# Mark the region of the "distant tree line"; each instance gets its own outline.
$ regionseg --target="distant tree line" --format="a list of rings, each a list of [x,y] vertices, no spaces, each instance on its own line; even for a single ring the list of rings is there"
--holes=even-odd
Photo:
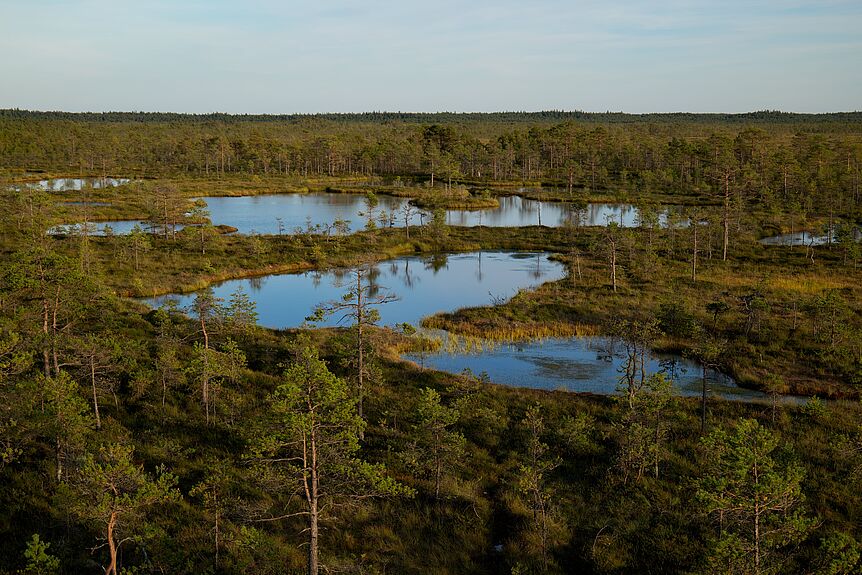
[[[63,120],[90,122],[142,122],[157,123],[161,122],[190,123],[220,122],[233,123],[253,122],[272,123],[321,120],[348,123],[368,123],[397,121],[412,123],[451,123],[476,122],[485,123],[504,122],[527,123],[559,122],[575,120],[608,123],[658,122],[667,123],[747,123],[756,122],[810,124],[832,123],[837,124],[859,123],[862,119],[862,111],[814,114],[806,114],[768,110],[732,114],[726,113],[660,113],[632,114],[621,112],[587,112],[580,110],[548,110],[532,112],[521,111],[485,112],[437,112],[433,113],[390,111],[381,111],[354,113],[284,114],[238,114],[216,113],[198,114],[159,112],[86,112],[36,111],[16,109],[0,109],[0,118]]]
[[[748,116],[749,124],[739,125],[719,119],[700,124],[704,116],[691,116],[691,122],[666,123],[629,116],[631,123],[621,124],[574,120],[557,123],[555,113],[467,115],[458,123],[445,122],[447,115],[427,115],[441,122],[428,124],[411,121],[426,115],[395,115],[390,122],[385,114],[329,116],[290,116],[256,117],[207,115],[32,113],[0,110],[0,167],[86,174],[202,175],[216,178],[231,175],[276,175],[304,177],[407,177],[411,179],[486,183],[519,181],[563,186],[572,194],[578,189],[609,189],[621,194],[658,192],[697,196],[712,195],[716,203],[753,201],[777,212],[855,213],[862,197],[862,127],[854,114],[822,116],[822,122],[808,125],[782,123],[783,113],[763,113],[768,122],[758,123],[759,115]],[[530,125],[507,121],[520,117],[535,118]],[[788,116],[807,122],[820,116]],[[833,116],[851,118],[843,123],[833,122]]]

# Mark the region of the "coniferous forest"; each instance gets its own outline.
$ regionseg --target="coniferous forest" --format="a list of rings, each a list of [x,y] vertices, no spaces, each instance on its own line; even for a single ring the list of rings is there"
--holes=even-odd
[[[438,114],[393,113],[292,115],[32,112],[0,109],[0,567],[8,574],[457,573],[519,574],[594,573],[862,574],[862,113],[631,114],[571,112]],[[259,204],[253,225],[217,206],[228,199]],[[315,219],[311,204],[356,206],[354,215]],[[435,369],[450,358],[487,359],[489,369]],[[527,353],[532,368],[526,375],[498,365]],[[497,265],[525,273],[526,283],[510,284]],[[264,202],[280,198],[300,206],[280,213]],[[572,362],[568,353],[586,344],[586,363]],[[476,257],[479,267],[460,273],[457,262]],[[275,290],[278,281],[306,282]]]

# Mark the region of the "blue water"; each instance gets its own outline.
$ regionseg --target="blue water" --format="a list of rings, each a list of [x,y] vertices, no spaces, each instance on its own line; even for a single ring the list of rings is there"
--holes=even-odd
[[[428,354],[406,354],[404,358],[434,369],[455,373],[468,369],[475,374],[486,372],[492,382],[508,386],[593,393],[607,395],[615,392],[622,373],[625,358],[623,347],[612,339],[604,337],[584,337],[552,339],[513,344],[485,344],[485,349],[471,352],[458,349],[453,353],[445,351]],[[698,364],[678,356],[652,354],[646,368],[648,373],[664,372],[668,378],[673,380],[677,393],[684,396],[701,396],[702,370]],[[768,401],[769,397],[760,392],[739,388],[728,378],[718,373],[707,371],[708,395],[728,399],[750,401]]]
[[[321,193],[292,194],[228,197],[204,197],[213,225],[225,224],[236,228],[240,234],[279,234],[279,218],[283,234],[311,231],[317,233],[327,233],[327,226],[332,226],[336,220],[342,220],[348,224],[350,233],[364,229],[370,216],[376,227],[404,226],[404,206],[408,203],[407,199],[378,194],[376,204],[370,207],[364,195],[332,193]],[[409,225],[420,225],[422,218],[415,212]],[[338,233],[335,229],[329,228],[330,233]]]
[[[95,236],[106,236],[106,226],[109,227],[112,235],[128,235],[137,224],[144,232],[148,231],[148,223],[136,220],[114,220],[110,221],[89,222],[87,225],[88,235]],[[83,223],[75,224],[63,224],[51,227],[46,231],[50,235],[80,235],[83,230]],[[183,226],[177,226],[178,231]]]
[[[280,217],[283,234],[312,229],[322,233],[338,219],[346,221],[352,231],[364,229],[371,210],[376,227],[401,227],[405,225],[404,207],[409,199],[378,195],[378,205],[369,208],[365,196],[349,194],[313,193],[231,197],[205,197],[211,220],[214,224],[225,224],[238,228],[239,233],[278,234]],[[521,227],[535,225],[557,227],[572,223],[588,226],[604,226],[611,220],[626,228],[638,225],[638,209],[629,204],[588,204],[583,210],[575,210],[571,204],[531,200],[516,196],[499,197],[499,208],[472,210],[451,209],[446,211],[447,224],[455,226]],[[427,212],[416,211],[409,220],[410,225],[419,225],[429,221],[430,216]],[[663,212],[659,222],[664,226],[667,217]]]
[[[417,226],[430,221],[430,213],[414,209],[406,221],[404,209],[410,200],[378,194],[376,204],[370,207],[364,195],[329,193],[292,194],[228,197],[204,197],[213,225],[223,224],[237,228],[238,233],[271,235],[307,232],[325,234],[350,233],[365,229],[371,219],[376,227],[404,227],[408,221],[410,226]],[[516,196],[499,197],[499,207],[479,210],[446,210],[446,220],[449,225],[457,226],[520,227],[538,225],[557,227],[566,225],[603,226],[612,221],[623,227],[639,226],[639,211],[635,206],[628,204],[589,204],[582,209],[576,209],[572,204],[531,200]],[[116,234],[128,233],[136,222],[109,221],[98,225],[110,224]],[[667,225],[669,209],[659,215],[659,225]],[[347,228],[336,228],[334,224],[340,220]]]
[[[632,204],[590,203],[580,209],[569,203],[559,202],[549,202],[526,199],[518,196],[499,197],[500,208],[481,210],[447,210],[447,223],[454,226],[472,227],[481,225],[491,227],[521,227],[535,225],[551,227],[559,227],[567,225],[594,226],[604,226],[613,221],[623,227],[634,227],[639,225],[639,209]],[[667,211],[662,211],[659,216],[659,225],[663,226],[667,225]]]
[[[36,189],[46,191],[76,191],[81,190],[86,187],[101,188],[115,187],[129,183],[131,179],[125,178],[118,178],[109,177],[105,178],[66,178],[44,179],[37,182],[26,182],[21,186],[31,189]],[[19,186],[13,186],[12,189],[14,189]]]
[[[519,289],[535,287],[545,282],[565,277],[565,267],[542,253],[475,252],[463,254],[395,258],[375,265],[371,280],[375,294],[393,294],[399,300],[379,306],[380,325],[418,324],[423,317],[464,307],[491,305],[494,300],[511,298]],[[216,296],[227,301],[233,292],[241,287],[256,304],[261,325],[272,328],[298,327],[318,304],[339,300],[351,286],[355,278],[348,269],[275,275],[249,279],[231,280],[212,287]],[[162,296],[145,300],[149,305],[158,306],[170,299],[187,308],[192,302],[194,294]],[[334,316],[321,325],[338,325],[340,317]]]
[[[813,233],[806,231],[783,234],[759,240],[761,244],[769,246],[783,245],[784,246],[819,246],[828,245],[830,238],[830,234],[824,233]],[[862,230],[855,228],[847,233],[852,233],[852,238],[856,241],[862,241]],[[833,243],[837,243],[842,237],[837,233],[832,236]]]
[[[813,234],[806,231],[783,234],[771,237],[764,238],[759,240],[761,244],[771,246],[779,245],[792,246],[804,245],[807,246],[820,246],[828,243],[828,237],[823,234]]]
[[[543,253],[475,252],[463,254],[397,258],[376,264],[371,275],[372,295],[395,295],[398,300],[378,306],[380,325],[418,324],[423,317],[464,307],[485,306],[510,298],[521,289],[526,289],[565,277],[564,267]],[[608,338],[586,338],[554,339],[517,344],[496,344],[477,353],[459,349],[454,353],[410,354],[405,357],[428,367],[456,373],[468,368],[477,374],[485,371],[495,383],[512,386],[613,394],[620,377],[621,348]],[[260,325],[272,328],[299,327],[318,305],[341,300],[356,279],[349,269],[275,275],[224,282],[213,287],[214,294],[225,301],[240,288],[256,303]],[[647,367],[649,373],[667,369],[681,395],[699,395],[702,371],[695,363],[676,356],[653,356]],[[748,401],[767,400],[762,393],[741,389],[719,374],[708,373],[709,395]],[[143,300],[153,307],[172,301],[186,310],[193,303],[194,294],[162,296]],[[352,320],[330,315],[320,326],[349,325]]]

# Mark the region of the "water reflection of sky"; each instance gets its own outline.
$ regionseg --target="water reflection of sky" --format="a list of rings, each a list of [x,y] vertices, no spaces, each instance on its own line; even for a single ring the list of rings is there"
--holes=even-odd
[[[21,186],[31,189],[36,189],[46,191],[77,191],[81,190],[85,187],[100,188],[114,187],[126,184],[131,181],[127,178],[67,178],[45,179],[35,182],[27,182]]]
[[[541,225],[549,227],[559,227],[567,225],[596,226],[604,226],[613,221],[623,227],[633,227],[640,224],[638,208],[630,204],[589,203],[581,208],[571,203],[538,201],[517,196],[504,196],[498,198],[500,204],[498,208],[482,210],[447,210],[447,221],[450,225],[469,227],[482,225],[492,227],[521,227],[535,225]],[[666,210],[659,213],[657,225],[666,225],[667,219]]]
[[[144,232],[149,230],[148,224],[142,221],[134,220],[114,220],[112,221],[88,222],[87,227],[88,235],[97,236],[106,236],[109,228],[111,235],[126,235],[132,232],[133,229],[137,224]],[[83,230],[83,223],[76,224],[63,224],[51,227],[46,232],[51,235],[80,235]],[[178,225],[178,230],[182,227]]]
[[[406,323],[417,325],[422,317],[463,307],[490,305],[496,300],[509,298],[520,289],[563,278],[564,267],[541,253],[475,252],[463,254],[397,258],[377,264],[370,278],[375,294],[394,294],[398,300],[379,307],[382,325]],[[621,349],[607,338],[574,338],[501,345],[476,353],[445,353],[406,356],[418,363],[457,374],[467,367],[475,373],[487,372],[493,382],[512,386],[567,390],[605,394],[613,393],[620,376]],[[349,269],[326,271],[276,275],[229,281],[213,287],[215,295],[226,301],[240,287],[256,303],[260,324],[272,328],[299,326],[318,304],[338,300],[351,287],[354,277]],[[650,372],[664,370],[672,375],[681,394],[694,396],[700,394],[701,370],[695,363],[673,356],[654,356],[646,367]],[[763,394],[738,388],[721,376],[710,374],[709,382],[710,394],[735,399],[764,399]],[[191,305],[195,294],[166,296],[145,300],[151,305],[158,306],[170,300],[185,308]],[[322,325],[336,325],[340,317],[332,316]]]
[[[771,246],[780,245],[791,246],[795,245],[816,246],[826,245],[828,242],[828,236],[824,234],[814,234],[804,231],[785,234],[761,239],[760,244]]]
[[[417,324],[422,317],[463,307],[490,305],[495,298],[508,299],[520,289],[565,277],[564,265],[548,259],[548,254],[529,254],[502,252],[476,252],[463,254],[397,258],[377,264],[371,277],[372,284],[379,293],[394,294],[400,300],[380,306],[381,324],[390,325],[405,323]],[[349,269],[276,275],[253,279],[232,280],[214,287],[215,296],[226,300],[241,286],[257,305],[261,325],[274,328],[299,326],[319,303],[340,299],[353,279]],[[146,301],[152,305],[161,305],[166,299],[173,299],[183,306],[191,305],[194,295],[163,296]],[[331,318],[325,325],[333,325],[338,318]]]
[[[286,194],[232,197],[204,197],[213,224],[225,224],[237,228],[239,233],[279,234],[279,218],[284,234],[293,234],[298,229],[303,232],[310,226],[332,226],[336,220],[344,220],[348,225],[351,232],[365,229],[369,214],[378,227],[390,225],[390,218],[394,218],[394,226],[404,227],[404,206],[408,203],[408,199],[379,195],[375,206],[369,208],[365,195],[325,193],[306,194]],[[414,213],[410,225],[419,225],[421,220],[418,214]],[[381,214],[385,214],[385,220],[381,220]],[[325,228],[317,231],[326,233]]]
[[[212,224],[234,226],[240,234],[290,234],[307,231],[335,234],[347,231],[351,233],[365,228],[369,219],[373,220],[376,227],[404,227],[406,223],[404,209],[409,200],[380,194],[374,206],[370,207],[364,195],[327,193],[293,194],[228,197],[205,197]],[[517,196],[499,197],[499,208],[476,210],[446,210],[447,223],[454,226],[521,227],[535,225],[554,227],[567,225],[604,226],[613,221],[625,228],[640,225],[638,208],[628,204],[587,204],[580,208],[568,203],[535,201]],[[429,213],[414,209],[410,213],[409,222],[411,226],[421,225],[430,219]],[[116,234],[128,233],[136,222],[109,221],[104,223],[110,224]],[[656,225],[667,226],[669,208],[657,214]],[[338,230],[333,224],[339,220],[347,224],[347,230]]]
[[[213,224],[226,224],[237,228],[240,233],[278,234],[280,217],[283,233],[294,233],[296,229],[303,230],[317,226],[330,226],[337,220],[347,221],[352,231],[364,229],[370,213],[377,226],[403,227],[405,223],[404,207],[409,200],[379,194],[377,204],[370,208],[364,195],[322,193],[229,197],[205,197]],[[446,212],[447,223],[454,226],[521,227],[535,225],[557,227],[569,224],[593,226],[605,226],[609,220],[626,227],[639,225],[638,208],[627,204],[589,204],[579,210],[569,203],[535,201],[517,196],[504,196],[499,198],[499,208],[472,210],[451,209]],[[428,214],[415,211],[410,219],[410,225],[420,225],[428,220]],[[666,212],[659,214],[658,225],[666,225]]]
[[[454,353],[410,354],[404,357],[425,366],[455,374],[469,368],[474,374],[487,373],[493,382],[510,386],[610,394],[614,393],[621,376],[624,359],[621,348],[610,339],[601,337],[557,339],[491,346],[477,353],[458,352]],[[701,392],[702,371],[696,363],[674,356],[652,355],[646,367],[648,373],[663,371],[674,380],[678,393],[684,396],[699,396]],[[736,387],[730,380],[719,374],[708,372],[708,389],[710,395],[742,400],[768,399],[763,393]]]

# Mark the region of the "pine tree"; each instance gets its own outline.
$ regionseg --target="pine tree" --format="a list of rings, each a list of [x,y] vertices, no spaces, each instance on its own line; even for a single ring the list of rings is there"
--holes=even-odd
[[[804,474],[802,466],[793,460],[790,452],[779,448],[780,437],[751,418],[739,421],[731,431],[719,428],[701,440],[705,451],[703,462],[705,473],[699,483],[696,498],[706,513],[718,521],[718,536],[714,539],[707,567],[708,572],[764,574],[773,572],[781,563],[780,551],[803,539],[812,523],[799,509],[803,500],[801,485]]]
[[[382,465],[368,463],[359,457],[359,436],[366,423],[359,416],[346,383],[332,374],[314,349],[306,347],[298,352],[297,360],[285,371],[282,382],[271,399],[271,417],[259,433],[252,451],[252,458],[262,467],[260,475],[271,490],[286,496],[284,512],[268,519],[275,520],[299,516],[304,518],[308,549],[307,574],[319,574],[320,523],[331,515],[333,507],[376,496],[411,495],[413,491],[387,476]],[[298,510],[289,503],[297,498],[302,502]]]
[[[142,530],[145,523],[145,509],[158,504],[163,504],[179,498],[179,493],[175,487],[177,478],[160,467],[154,477],[133,461],[133,447],[121,444],[111,444],[101,448],[97,454],[88,454],[80,468],[68,483],[69,509],[73,515],[101,525],[109,552],[109,562],[105,570],[105,575],[116,575],[119,571],[118,561],[120,546],[131,539],[134,533]]]

